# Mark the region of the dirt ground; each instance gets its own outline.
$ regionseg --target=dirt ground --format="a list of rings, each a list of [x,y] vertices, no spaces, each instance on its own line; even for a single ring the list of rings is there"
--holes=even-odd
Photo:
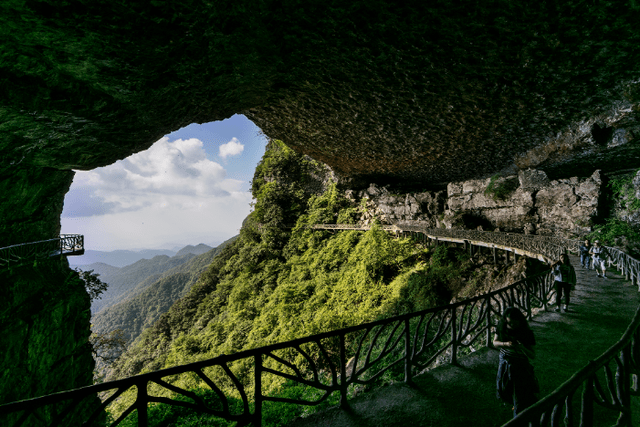
[[[386,427],[403,426],[421,427],[434,426],[501,426],[512,418],[511,409],[495,398],[495,380],[498,361],[498,350],[484,348],[459,360],[460,366],[441,366],[415,378],[415,386],[396,384],[371,391],[350,400],[350,410],[332,409],[292,421],[290,427],[323,426],[331,427],[374,426]],[[572,295],[568,313],[540,312],[530,323],[537,341],[534,365],[541,389],[540,397],[546,396],[588,363],[603,353],[622,336],[640,303],[639,289],[614,272],[609,270],[607,279],[596,277],[595,272],[581,268],[577,257],[570,257],[576,270],[578,283]],[[606,420],[594,425],[607,425],[617,417],[612,411],[601,410]],[[579,405],[579,395],[573,399]]]

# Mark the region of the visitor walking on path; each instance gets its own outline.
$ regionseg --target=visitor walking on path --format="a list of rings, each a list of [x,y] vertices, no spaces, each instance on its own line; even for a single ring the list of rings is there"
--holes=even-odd
[[[576,275],[574,267],[571,264],[567,254],[562,254],[559,260],[552,264],[551,267],[554,275],[556,295],[556,303],[557,307],[555,311],[560,312],[564,312],[568,310],[568,306],[570,302],[570,293],[576,284]],[[565,302],[564,307],[561,307],[561,299],[564,292],[565,298]]]
[[[589,240],[585,240],[583,244],[581,245],[579,249],[580,253],[580,260],[582,268],[585,268],[590,269],[591,267],[591,258],[590,251],[592,247]]]
[[[536,394],[540,391],[531,361],[535,356],[534,346],[536,342],[534,335],[528,324],[526,318],[520,310],[514,307],[509,307],[503,313],[496,329],[493,345],[500,350],[499,357],[499,363],[496,381],[497,389],[497,398],[512,405],[513,417],[536,402]]]
[[[606,279],[606,266],[605,261],[609,256],[608,252],[605,247],[601,246],[599,240],[594,240],[594,246],[591,248],[590,253],[593,259],[593,266],[595,270],[598,277],[600,277],[600,271],[602,271],[602,277]]]

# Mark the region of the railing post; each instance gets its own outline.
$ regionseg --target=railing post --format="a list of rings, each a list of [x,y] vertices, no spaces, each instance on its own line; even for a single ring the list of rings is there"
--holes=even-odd
[[[594,397],[593,393],[594,381],[593,374],[587,380],[584,385],[581,406],[580,427],[593,427],[593,401]],[[593,364],[593,361],[590,361],[589,364]]]
[[[405,320],[405,364],[404,368],[405,372],[405,383],[409,384],[413,383],[412,376],[412,354],[410,322],[410,318],[407,317]]]
[[[628,261],[625,257],[624,259],[622,262],[622,263],[624,266],[625,281],[630,279],[630,266]]]
[[[138,417],[138,427],[148,427],[148,402],[147,381],[142,384],[137,384],[137,393],[136,406]]]
[[[340,407],[343,409],[349,409],[349,405],[347,399],[347,382],[346,363],[347,365],[346,356],[345,336],[343,332],[340,335],[340,378],[341,376],[340,385]]]
[[[492,322],[491,321],[491,313],[492,309],[491,305],[491,301],[489,297],[487,297],[486,300],[487,307],[486,314],[486,325],[487,329],[486,338],[486,346],[490,348],[493,348],[491,333]]]
[[[530,320],[532,319],[531,295],[533,291],[533,285],[526,278],[525,280],[525,284],[526,294],[525,299],[526,303],[527,315],[527,319]]]
[[[632,420],[630,386],[630,350],[631,348],[629,343],[621,350],[619,363],[617,367],[615,379],[617,396],[622,406],[622,410],[620,414],[616,425],[625,425],[631,427],[632,425]]]
[[[254,400],[255,404],[254,413],[254,418],[253,425],[256,427],[261,427],[262,423],[262,403],[263,401],[261,387],[262,365],[262,352],[254,356],[255,373],[254,384]]]
[[[451,333],[452,344],[451,351],[451,356],[450,360],[452,365],[457,365],[457,350],[458,346],[457,339],[457,312],[456,308],[452,308]]]

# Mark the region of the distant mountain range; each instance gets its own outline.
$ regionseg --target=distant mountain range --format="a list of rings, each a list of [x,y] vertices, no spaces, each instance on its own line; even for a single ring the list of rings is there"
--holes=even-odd
[[[85,267],[97,263],[102,263],[116,267],[125,267],[143,259],[150,259],[160,255],[165,255],[170,257],[184,255],[190,253],[197,255],[203,254],[218,244],[211,246],[202,243],[196,246],[190,245],[183,248],[178,251],[165,249],[158,250],[148,249],[137,251],[126,250],[104,251],[86,250],[83,256],[72,256],[68,257],[71,267]]]
[[[71,267],[85,267],[97,263],[101,263],[116,267],[125,267],[143,259],[151,259],[157,256],[161,255],[170,257],[176,255],[176,251],[166,250],[144,250],[135,252],[127,250],[119,250],[106,252],[102,251],[86,250],[83,256],[72,256],[68,257]]]
[[[215,248],[202,244],[196,246],[190,245],[178,251],[174,256],[158,255],[150,259],[142,259],[121,269],[104,263],[96,263],[80,267],[84,270],[91,270],[99,274],[102,281],[109,284],[107,291],[97,300],[92,303],[92,331],[103,334],[122,328],[127,339],[133,341],[145,327],[149,326],[178,299],[184,296],[217,254],[229,243],[236,239],[236,236]]]

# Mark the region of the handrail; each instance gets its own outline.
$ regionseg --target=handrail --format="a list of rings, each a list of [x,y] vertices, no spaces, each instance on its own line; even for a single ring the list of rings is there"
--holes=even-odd
[[[542,273],[524,279],[496,291],[452,304],[257,348],[115,381],[7,404],[0,406],[0,415],[21,413],[13,425],[18,427],[33,414],[39,418],[57,420],[71,415],[85,399],[95,398],[98,393],[112,392],[89,416],[87,425],[97,419],[107,406],[127,391],[136,388],[137,398],[111,426],[117,425],[133,411],[137,411],[139,426],[148,426],[147,405],[153,402],[184,406],[200,412],[209,413],[242,425],[261,425],[262,403],[268,401],[286,402],[303,405],[317,405],[334,393],[339,393],[341,407],[348,407],[348,389],[358,384],[369,384],[391,369],[403,369],[405,382],[410,383],[415,374],[446,359],[453,364],[457,364],[457,358],[482,346],[491,346],[491,329],[496,326],[502,312],[509,306],[519,307],[530,318],[534,308],[546,307],[552,294],[553,282],[549,273]],[[264,378],[288,380],[316,388],[322,395],[318,400],[312,401],[269,396],[261,385]],[[183,374],[196,377],[214,391],[220,400],[217,408],[209,406],[192,392],[165,381],[165,378]],[[565,249],[549,242],[535,243],[535,239],[508,238],[508,242],[522,244],[521,251],[538,250],[540,256],[548,259],[557,258]],[[223,376],[222,381],[233,386],[242,403],[242,409],[234,413],[228,398],[211,376],[214,371]],[[248,379],[240,377],[231,370],[230,363],[253,357],[253,376]],[[174,393],[190,398],[192,402],[177,401],[149,394],[149,387]],[[431,241],[435,239],[423,229],[415,234]],[[457,233],[447,238],[457,239],[461,236],[472,238],[472,234]],[[254,410],[250,411],[250,397],[252,391]]]
[[[631,407],[631,395],[640,395],[637,384],[640,361],[640,306],[621,339],[595,360],[591,361],[568,380],[547,396],[501,427],[529,426],[546,426],[559,427],[562,417],[562,425],[593,426],[593,413],[594,403],[620,413],[615,426],[632,426]],[[582,386],[583,391],[580,403],[582,407],[578,418],[572,409],[574,397]],[[606,379],[605,384],[606,390],[601,386],[599,377]],[[615,374],[612,373],[611,365],[615,361]],[[630,385],[635,383],[635,389]]]
[[[9,267],[30,261],[64,255],[68,256],[73,255],[80,255],[84,253],[84,236],[76,234],[62,234],[57,238],[20,244],[0,248],[0,268]]]
[[[632,413],[631,396],[640,396],[640,307],[638,307],[632,320],[622,337],[597,359],[590,362],[550,394],[545,397],[501,427],[542,426],[560,427],[562,418],[562,425],[578,425],[588,427],[593,426],[594,403],[619,413],[616,426],[632,427]],[[638,272],[640,268],[640,261],[615,248],[607,247],[610,256],[609,265],[615,265],[627,279],[634,283],[638,282]],[[580,399],[580,413],[576,417],[574,407],[574,396],[582,387],[582,395]],[[602,378],[605,379],[604,386],[600,383]]]

